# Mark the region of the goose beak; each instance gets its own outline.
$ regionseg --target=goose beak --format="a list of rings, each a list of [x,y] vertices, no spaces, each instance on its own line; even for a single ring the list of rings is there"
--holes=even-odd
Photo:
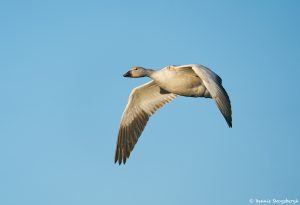
[[[123,77],[131,77],[131,74],[129,70],[128,73],[127,71],[124,75],[123,73]]]

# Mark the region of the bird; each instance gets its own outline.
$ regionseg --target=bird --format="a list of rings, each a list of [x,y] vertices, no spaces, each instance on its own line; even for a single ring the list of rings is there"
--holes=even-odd
[[[128,102],[122,115],[117,138],[114,163],[125,164],[144,129],[151,115],[152,115],[160,108],[173,100],[178,96],[191,97],[201,97],[213,99],[226,121],[230,129],[232,126],[232,116],[231,103],[228,95],[222,85],[222,80],[218,75],[208,68],[199,64],[189,64],[180,66],[172,65],[164,67],[159,70],[147,69],[139,66],[135,66],[129,69],[123,76],[125,77],[132,78],[148,77],[152,80],[133,89],[129,95]]]

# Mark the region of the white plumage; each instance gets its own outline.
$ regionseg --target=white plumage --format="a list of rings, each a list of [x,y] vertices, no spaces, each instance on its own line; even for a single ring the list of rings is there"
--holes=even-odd
[[[152,79],[151,81],[133,89],[131,93],[127,104],[122,116],[118,136],[115,155],[115,162],[126,164],[126,161],[138,140],[151,115],[162,106],[176,98],[176,96],[197,97],[213,98],[225,119],[229,127],[232,127],[232,115],[230,99],[222,85],[222,81],[220,77],[212,71],[206,67],[198,64],[188,64],[190,65],[174,66],[168,66],[156,71],[139,67],[133,67],[123,76],[135,78],[142,77],[148,77]]]

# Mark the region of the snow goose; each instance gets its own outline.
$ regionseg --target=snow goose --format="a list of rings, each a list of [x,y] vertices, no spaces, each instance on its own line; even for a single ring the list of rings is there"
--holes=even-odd
[[[224,117],[229,127],[232,127],[232,114],[230,100],[228,95],[222,85],[222,79],[216,74],[208,68],[202,65],[196,64],[188,64],[190,65],[174,66],[168,66],[156,71],[151,69],[146,69],[142,67],[134,67],[122,76],[127,77],[135,78],[144,77],[148,77],[152,79],[151,81],[133,89],[129,97],[129,99],[121,119],[116,146],[115,157],[115,163],[125,163],[138,140],[148,121],[150,116],[158,109],[178,96],[211,98],[215,100],[217,106]]]

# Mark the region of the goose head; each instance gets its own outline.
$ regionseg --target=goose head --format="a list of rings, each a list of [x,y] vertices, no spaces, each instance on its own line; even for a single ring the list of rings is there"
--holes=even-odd
[[[142,67],[140,67],[136,66],[138,67],[133,67],[127,72],[122,76],[127,77],[136,78],[148,76],[148,70]]]

